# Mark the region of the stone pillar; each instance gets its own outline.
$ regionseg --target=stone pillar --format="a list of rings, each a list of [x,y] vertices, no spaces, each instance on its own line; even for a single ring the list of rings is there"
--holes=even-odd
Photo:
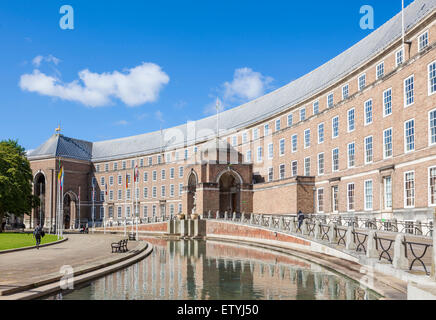
[[[183,238],[183,236],[187,236],[188,234],[188,220],[182,220],[178,221],[180,222],[180,234]]]
[[[375,237],[376,235],[375,231],[371,230],[370,230],[368,235],[367,244],[366,256],[369,258],[379,258],[379,255],[376,248],[376,241]]]
[[[422,232],[422,222],[419,220],[418,219],[415,223],[414,228],[415,226],[415,233],[416,235],[420,235],[424,234]]]
[[[302,234],[304,235],[308,235],[309,232],[307,224],[307,220],[305,219],[304,219],[301,226]]]
[[[214,218],[219,219],[220,217],[219,211],[218,210],[216,213],[216,217]]]
[[[169,234],[173,234],[175,233],[174,230],[174,226],[173,221],[168,221],[167,224],[167,231]]]
[[[282,217],[280,218],[279,219],[279,230],[282,231],[284,230],[284,218]]]
[[[198,220],[194,220],[194,237],[202,237],[206,236],[206,221],[204,220],[196,219]]]
[[[254,217],[254,213],[252,213],[250,219],[250,224],[253,225],[254,225],[255,220]]]
[[[228,215],[227,211],[225,211],[224,216],[224,220],[227,220],[228,219]]]
[[[233,212],[232,218],[232,222],[233,220],[235,223],[236,219],[236,212]]]
[[[392,263],[394,268],[402,270],[408,270],[409,266],[409,263],[405,253],[405,247],[403,243],[405,239],[405,238],[404,234],[398,234],[395,239],[394,246],[393,262]]]
[[[294,216],[292,219],[291,217],[290,226],[290,232],[292,233],[296,233],[297,231],[296,219]]]
[[[330,226],[329,233],[329,242],[332,244],[337,243],[337,242],[336,225],[334,223],[330,223],[329,226]]]
[[[355,238],[353,233],[354,231],[354,227],[350,226],[347,229],[345,240],[346,242],[346,249],[349,250],[356,250],[357,246],[355,242]]]
[[[187,220],[188,226],[188,235],[189,237],[193,237],[194,235],[194,225],[195,221],[196,221],[198,220],[194,220],[190,219],[191,220]]]
[[[319,220],[316,220],[315,223],[314,233],[314,237],[316,240],[320,240],[321,238],[321,224]]]

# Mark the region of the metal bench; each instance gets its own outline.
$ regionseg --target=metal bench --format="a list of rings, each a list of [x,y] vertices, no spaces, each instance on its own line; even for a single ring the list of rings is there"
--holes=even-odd
[[[127,245],[128,241],[128,239],[124,239],[117,242],[111,243],[112,253],[117,252],[124,252],[128,251]]]

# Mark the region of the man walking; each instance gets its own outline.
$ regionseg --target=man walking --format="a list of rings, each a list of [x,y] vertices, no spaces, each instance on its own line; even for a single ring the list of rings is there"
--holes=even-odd
[[[41,241],[42,231],[42,229],[39,223],[38,223],[35,229],[34,230],[33,234],[35,238],[36,242],[36,246],[39,251],[39,246]]]
[[[301,226],[305,217],[304,216],[304,215],[301,210],[298,213],[297,217],[298,219],[298,229],[302,230],[301,229]]]

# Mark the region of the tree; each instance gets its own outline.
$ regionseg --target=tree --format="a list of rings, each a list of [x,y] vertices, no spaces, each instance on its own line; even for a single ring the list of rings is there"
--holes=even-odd
[[[31,209],[35,207],[39,204],[39,199],[32,194],[32,183],[33,177],[29,161],[27,160],[24,148],[19,145],[17,141],[13,140],[4,140],[0,142],[0,232],[3,232],[3,219],[6,214],[13,214],[20,217],[26,213],[30,213]]]

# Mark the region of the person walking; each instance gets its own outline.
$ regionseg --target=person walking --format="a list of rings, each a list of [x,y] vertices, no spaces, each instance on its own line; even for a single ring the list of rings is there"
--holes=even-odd
[[[39,222],[34,230],[33,234],[36,241],[36,246],[39,251],[39,246],[41,242],[42,233],[42,229]]]
[[[304,215],[301,210],[298,213],[297,217],[298,219],[298,227],[301,231],[301,226],[305,217],[304,216]]]

